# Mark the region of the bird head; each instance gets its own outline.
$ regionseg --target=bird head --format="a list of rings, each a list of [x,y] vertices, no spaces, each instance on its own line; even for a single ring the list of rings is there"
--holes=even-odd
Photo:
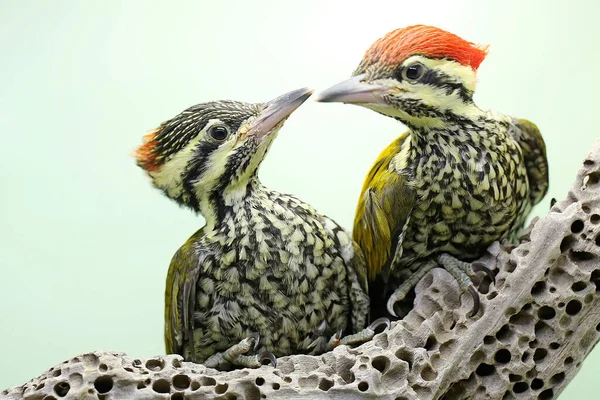
[[[203,103],[191,107],[164,123],[144,137],[144,142],[135,153],[137,164],[150,176],[155,187],[162,190],[169,198],[196,211],[201,211],[202,202],[211,202],[211,196],[221,196],[227,193],[245,193],[247,184],[255,175],[273,140],[289,115],[295,110],[312,94],[312,90],[302,88],[285,94],[269,102],[254,104],[227,100]]]
[[[487,47],[476,45],[453,34],[432,26],[416,25],[394,30],[375,42],[367,51],[351,79],[342,82],[320,93],[317,100],[323,102],[340,102],[360,105],[397,119],[410,125],[422,126],[438,123],[448,115],[469,113],[473,107],[472,97],[475,89],[477,69],[486,56]]]

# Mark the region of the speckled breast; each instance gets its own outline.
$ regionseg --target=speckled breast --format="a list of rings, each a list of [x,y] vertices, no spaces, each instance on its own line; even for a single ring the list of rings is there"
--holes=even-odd
[[[417,202],[412,212],[403,243],[403,263],[410,268],[413,261],[427,256],[446,252],[465,260],[471,260],[481,256],[493,241],[509,236],[521,227],[530,207],[528,199],[529,187],[523,156],[515,140],[506,135],[498,134],[487,137],[478,137],[479,143],[469,142],[438,143],[438,147],[427,156],[415,155],[416,162],[409,181],[417,193]],[[458,149],[449,154],[444,149]]]
[[[339,231],[346,235],[337,225],[329,226],[330,220],[326,220],[307,205],[294,198],[270,195],[272,199],[262,198],[233,211],[223,228],[204,237],[205,245],[218,249],[214,261],[206,264],[197,285],[197,309],[195,313],[195,343],[199,353],[209,355],[216,350],[223,350],[254,332],[260,333],[260,349],[272,352],[277,356],[306,351],[312,340],[311,335],[324,320],[328,326],[323,334],[328,338],[339,329],[346,329],[350,316],[346,263],[341,253]]]

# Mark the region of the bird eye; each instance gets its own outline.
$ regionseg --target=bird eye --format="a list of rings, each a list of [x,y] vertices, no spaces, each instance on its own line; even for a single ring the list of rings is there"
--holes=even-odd
[[[210,136],[214,139],[218,141],[222,141],[224,140],[228,137],[229,133],[228,129],[225,126],[221,125],[216,125],[218,126],[214,126],[210,127],[208,132]]]
[[[410,81],[417,81],[422,78],[425,72],[425,67],[420,63],[414,63],[404,68],[402,72],[403,78]]]

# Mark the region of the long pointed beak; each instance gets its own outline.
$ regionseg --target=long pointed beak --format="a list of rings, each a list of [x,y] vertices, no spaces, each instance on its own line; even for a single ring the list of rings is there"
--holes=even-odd
[[[390,89],[386,86],[364,82],[365,75],[361,74],[339,83],[323,91],[318,94],[316,100],[320,102],[339,102],[353,104],[383,104],[382,94],[390,93]]]
[[[264,108],[256,119],[251,122],[246,135],[253,135],[261,137],[267,134],[276,126],[287,118],[312,95],[313,90],[308,88],[301,88],[282,95],[268,102],[264,103]]]

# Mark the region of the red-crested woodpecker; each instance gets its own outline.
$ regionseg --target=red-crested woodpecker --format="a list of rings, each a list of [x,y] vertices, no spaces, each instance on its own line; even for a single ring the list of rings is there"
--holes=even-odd
[[[470,291],[474,299],[473,315],[479,310],[479,298],[469,276],[474,266],[468,262],[480,257],[494,240],[514,237],[525,221],[532,207],[544,197],[548,188],[548,167],[544,142],[538,128],[529,121],[480,109],[473,101],[477,69],[487,54],[487,47],[478,46],[442,29],[430,26],[416,25],[392,31],[371,46],[350,79],[332,87],[319,95],[319,101],[357,104],[397,120],[409,128],[382,152],[367,175],[357,207],[353,233],[367,260],[373,314],[396,313],[394,307],[431,268],[440,265],[447,269],[457,280],[462,291]]]

